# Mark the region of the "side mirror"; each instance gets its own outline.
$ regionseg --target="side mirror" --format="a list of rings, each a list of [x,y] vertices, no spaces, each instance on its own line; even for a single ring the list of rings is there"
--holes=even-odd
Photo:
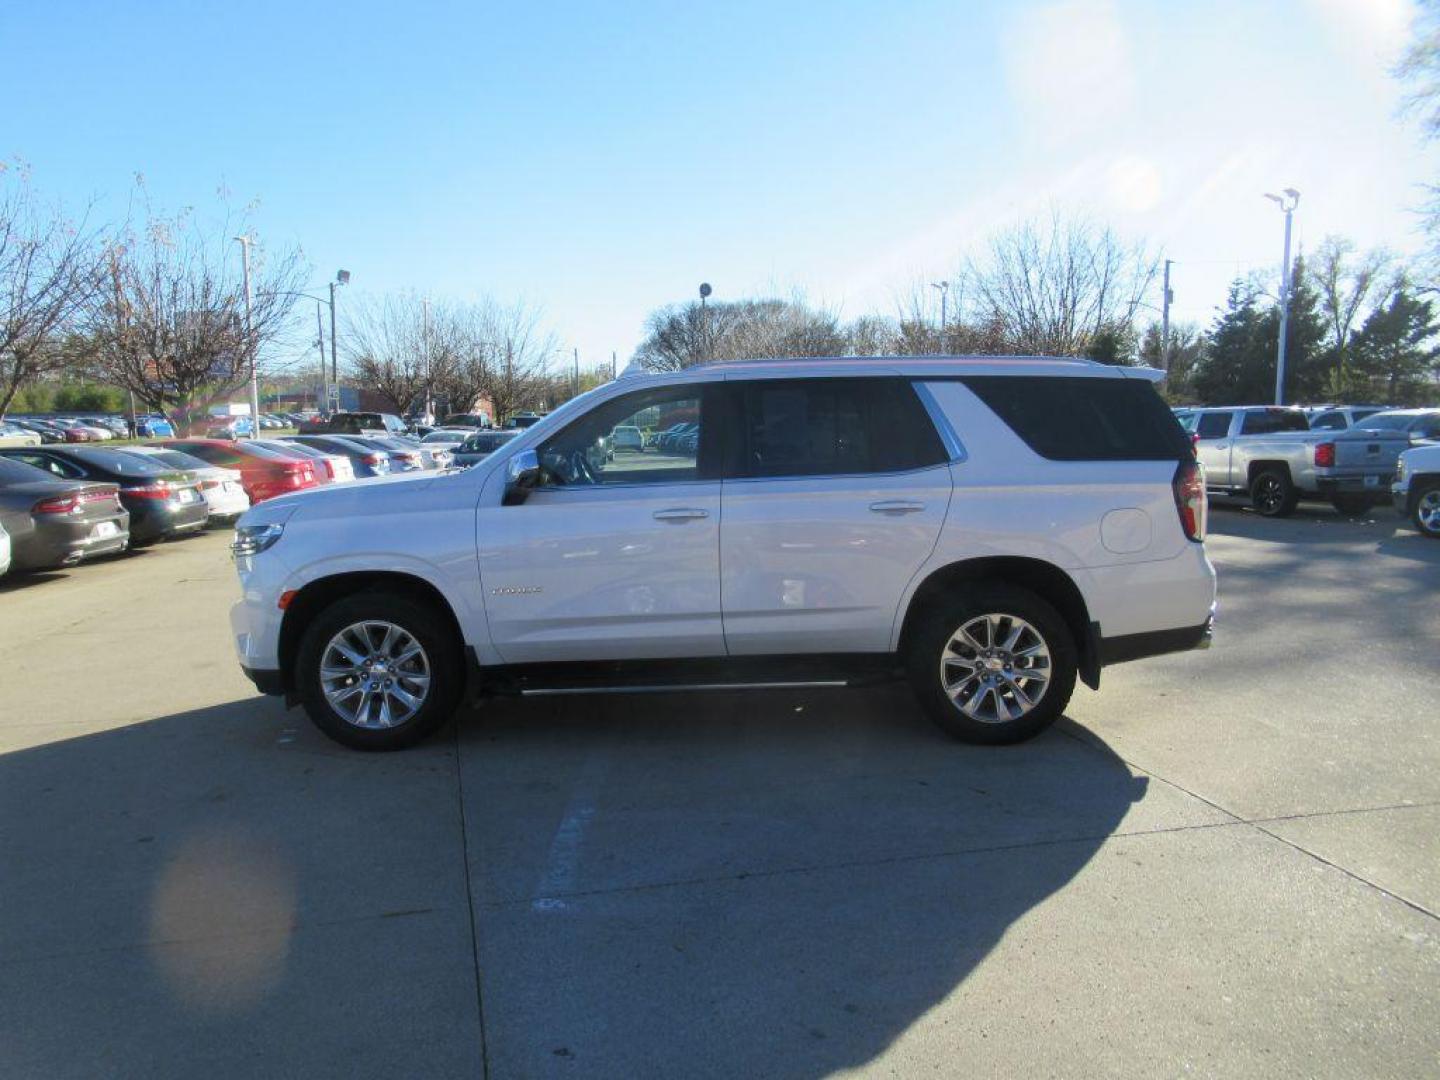
[[[530,492],[540,483],[541,469],[537,453],[532,449],[520,451],[507,462],[506,485],[502,505],[517,505],[525,502]]]

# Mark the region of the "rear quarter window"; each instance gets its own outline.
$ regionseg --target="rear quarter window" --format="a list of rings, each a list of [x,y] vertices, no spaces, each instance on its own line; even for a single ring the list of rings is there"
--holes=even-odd
[[[1147,380],[1123,378],[971,376],[961,380],[1037,454],[1058,461],[1186,460],[1191,456],[1190,443],[1178,421]]]

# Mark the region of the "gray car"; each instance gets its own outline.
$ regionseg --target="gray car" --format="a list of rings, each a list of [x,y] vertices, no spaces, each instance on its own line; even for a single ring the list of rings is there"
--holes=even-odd
[[[490,429],[476,432],[465,439],[454,451],[453,465],[457,467],[467,467],[475,464],[491,454],[519,434],[521,429],[507,429],[503,430]]]

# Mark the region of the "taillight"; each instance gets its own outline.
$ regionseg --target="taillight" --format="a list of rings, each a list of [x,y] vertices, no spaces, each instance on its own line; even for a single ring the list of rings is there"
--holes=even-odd
[[[1324,442],[1314,445],[1314,464],[1318,467],[1334,467],[1336,463],[1336,444],[1332,442]]]
[[[32,508],[32,513],[43,514],[63,514],[77,512],[85,504],[114,500],[118,507],[118,498],[113,492],[102,490],[87,491],[48,498],[36,503]]]
[[[1196,461],[1183,462],[1178,466],[1172,486],[1175,501],[1182,529],[1189,540],[1203,543],[1206,531],[1208,507],[1202,467]]]
[[[337,471],[334,462],[328,458],[322,460],[326,470],[327,475],[333,482],[337,477]]]
[[[158,481],[154,483],[134,486],[124,489],[126,494],[136,498],[160,500],[168,500],[173,492],[167,481]]]

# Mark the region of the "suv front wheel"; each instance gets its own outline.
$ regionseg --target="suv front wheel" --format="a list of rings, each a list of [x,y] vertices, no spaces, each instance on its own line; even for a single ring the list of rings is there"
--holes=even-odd
[[[326,607],[305,631],[298,651],[295,684],[309,717],[324,732],[342,744],[361,750],[395,750],[414,744],[441,727],[456,708],[463,686],[463,665],[457,644],[444,632],[447,622],[432,606],[402,594],[377,591],[350,595]]]
[[[909,644],[906,660],[910,682],[923,708],[941,728],[962,741],[985,744],[1013,743],[1035,736],[1060,716],[1072,694],[1077,671],[1077,650],[1067,625],[1051,605],[1027,589],[999,584],[969,587],[926,611]]]

